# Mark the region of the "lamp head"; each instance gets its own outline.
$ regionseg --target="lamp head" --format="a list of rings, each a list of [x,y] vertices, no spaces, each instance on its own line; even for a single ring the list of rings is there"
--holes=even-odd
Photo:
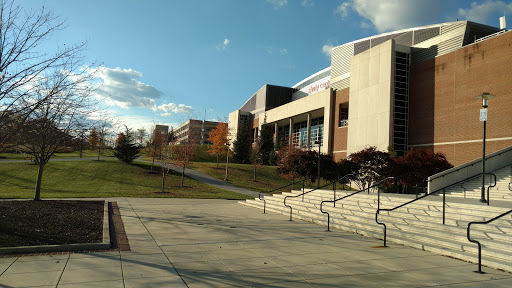
[[[491,94],[487,92],[485,92],[483,93],[474,97],[477,99],[482,99],[482,106],[483,108],[487,108],[488,106],[488,100],[491,99],[496,98],[496,96]]]

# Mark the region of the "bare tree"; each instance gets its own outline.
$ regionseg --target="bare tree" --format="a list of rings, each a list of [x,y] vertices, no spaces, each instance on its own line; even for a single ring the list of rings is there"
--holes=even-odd
[[[12,0],[0,0],[0,130],[4,131],[0,135],[0,144],[16,134],[16,127],[12,123],[23,123],[42,103],[46,101],[45,97],[31,98],[39,93],[33,83],[39,79],[44,72],[59,67],[63,67],[67,64],[69,59],[78,57],[85,47],[85,43],[60,48],[54,53],[43,53],[40,48],[41,44],[50,39],[53,33],[64,28],[65,23],[50,10],[43,7],[37,11],[27,11],[23,9]]]
[[[21,144],[28,153],[34,156],[36,163],[39,167],[36,184],[34,200],[40,200],[41,184],[44,167],[55,153],[66,147],[71,139],[70,132],[79,127],[88,120],[88,116],[94,108],[89,82],[91,75],[84,71],[79,74],[72,73],[79,67],[80,62],[75,62],[75,58],[69,58],[66,66],[68,69],[56,69],[51,73],[45,73],[44,77],[40,76],[31,90],[30,97],[23,101],[35,101],[39,103],[23,123],[20,123],[18,137]]]

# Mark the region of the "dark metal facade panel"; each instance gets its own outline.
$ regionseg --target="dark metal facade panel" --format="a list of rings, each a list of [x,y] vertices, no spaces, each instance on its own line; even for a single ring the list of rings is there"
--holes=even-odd
[[[380,37],[374,39],[370,39],[371,45],[372,48],[382,43],[386,42],[386,41],[400,36],[406,33],[398,33],[394,34]]]
[[[365,40],[367,41],[357,42],[359,43],[354,43],[354,51],[353,55],[356,55],[361,53],[369,49],[370,49],[371,45],[370,40]]]
[[[414,41],[414,45],[420,43],[437,36],[440,35],[440,27],[435,27],[433,28],[422,29],[420,30],[414,31],[413,39]]]
[[[267,85],[266,94],[265,112],[266,111],[272,109],[285,104],[291,102],[294,89],[287,87],[277,86],[271,85]]]
[[[405,33],[395,38],[395,43],[399,45],[408,46],[412,46],[413,44],[413,32],[411,31],[406,33]]]

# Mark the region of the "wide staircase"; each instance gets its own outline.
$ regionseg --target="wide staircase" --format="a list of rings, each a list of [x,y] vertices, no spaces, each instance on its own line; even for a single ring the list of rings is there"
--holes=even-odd
[[[512,201],[512,181],[511,177],[512,173],[512,166],[507,166],[497,170],[486,176],[485,181],[486,185],[494,185],[494,180],[496,180],[496,186],[489,189],[490,199],[491,202],[495,200],[508,201]],[[446,189],[447,196],[477,199],[481,199],[482,176],[480,174],[458,184],[459,185],[454,185]],[[493,179],[495,175],[496,179]]]
[[[388,246],[400,244],[475,263],[478,263],[478,245],[470,242],[467,237],[468,223],[472,221],[487,221],[500,214],[508,212],[512,207],[510,202],[492,200],[492,206],[480,203],[479,200],[450,197],[446,197],[444,208],[444,225],[443,221],[443,196],[432,194],[392,211],[385,211],[381,209],[390,209],[415,199],[416,195],[390,194],[380,193],[380,212],[377,216],[378,203],[378,194],[373,189],[371,193],[361,192],[333,203],[329,202],[323,204],[323,211],[329,213],[329,227],[352,232],[383,240],[383,226],[376,223],[376,215],[379,221],[386,224]],[[240,201],[241,204],[256,208],[263,209],[265,201],[265,210],[290,216],[290,208],[283,205],[286,196],[286,204],[292,207],[292,218],[327,226],[328,215],[320,211],[321,201],[334,200],[334,194],[332,190],[316,190],[297,198],[303,191],[294,191],[265,196],[264,201],[259,199]],[[486,225],[478,224],[472,224],[470,233],[471,238],[480,242],[482,246],[482,265],[507,271],[512,272],[512,212]],[[353,193],[355,191],[336,191],[336,199]],[[384,243],[376,240],[377,245]]]

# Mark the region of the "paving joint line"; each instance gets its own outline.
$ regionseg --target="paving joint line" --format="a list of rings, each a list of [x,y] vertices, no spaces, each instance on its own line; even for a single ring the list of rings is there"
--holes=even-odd
[[[166,258],[171,266],[176,272],[186,287],[189,287],[186,283],[185,281],[176,269],[165,252],[163,251],[161,247],[156,240],[144,223],[139,215],[133,207],[129,199],[127,199],[127,201],[133,211],[143,226],[151,237],[158,248]],[[123,285],[124,283],[124,273],[122,270],[123,276]],[[122,266],[122,261],[121,262],[121,268]],[[122,260],[122,255],[121,254],[121,258]]]
[[[70,258],[70,255],[72,254],[69,254],[66,260],[66,262],[63,269],[62,270],[61,275],[60,275],[58,280],[56,284],[56,288],[58,287],[64,273]]]

